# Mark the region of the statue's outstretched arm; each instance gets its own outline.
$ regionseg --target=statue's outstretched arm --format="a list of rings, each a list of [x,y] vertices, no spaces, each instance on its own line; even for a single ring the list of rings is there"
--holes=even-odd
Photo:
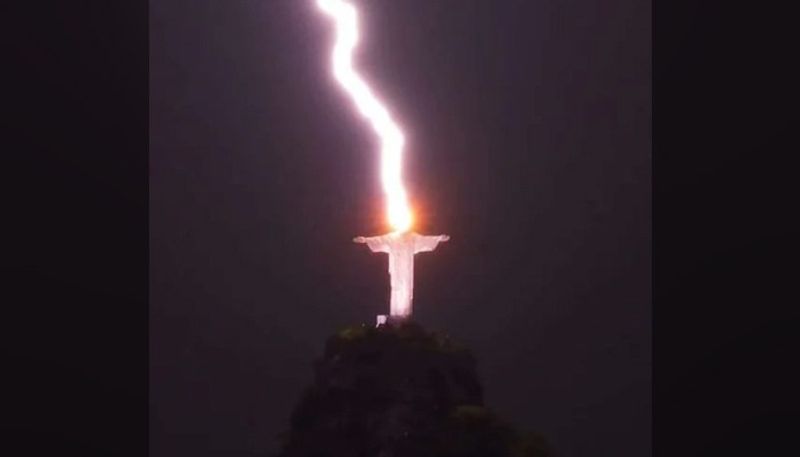
[[[415,248],[415,253],[424,252],[429,252],[434,250],[440,242],[445,242],[449,240],[449,235],[439,235],[437,236],[420,236],[416,239]]]
[[[354,242],[357,243],[367,244],[372,252],[388,252],[389,248],[388,244],[383,236],[368,237],[358,236],[353,239]]]

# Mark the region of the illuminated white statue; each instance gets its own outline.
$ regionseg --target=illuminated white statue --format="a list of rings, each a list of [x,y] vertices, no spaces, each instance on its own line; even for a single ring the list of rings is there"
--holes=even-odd
[[[383,252],[388,254],[389,273],[391,281],[390,317],[402,319],[409,317],[412,311],[413,289],[413,275],[414,254],[433,251],[440,242],[445,242],[449,240],[449,235],[423,236],[411,231],[395,232],[380,236],[370,237],[356,237],[353,241],[357,243],[366,243],[372,252]]]

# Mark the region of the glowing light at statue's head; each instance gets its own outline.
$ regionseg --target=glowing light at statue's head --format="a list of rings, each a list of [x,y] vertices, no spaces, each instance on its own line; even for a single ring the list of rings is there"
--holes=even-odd
[[[413,220],[402,178],[402,155],[404,144],[404,136],[398,125],[392,119],[388,111],[361,77],[355,72],[352,62],[352,52],[359,39],[357,12],[353,5],[343,0],[316,0],[320,9],[333,18],[336,26],[336,39],[332,55],[332,64],[334,77],[352,98],[358,110],[369,122],[380,139],[381,147],[381,179],[387,206],[387,221],[395,231],[404,232],[411,228]]]

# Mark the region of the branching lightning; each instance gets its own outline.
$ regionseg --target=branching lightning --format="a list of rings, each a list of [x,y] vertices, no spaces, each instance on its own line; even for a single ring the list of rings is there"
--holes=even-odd
[[[404,144],[404,136],[398,125],[392,119],[388,111],[353,67],[352,54],[359,38],[357,11],[353,5],[344,0],[317,0],[318,7],[335,21],[336,39],[332,54],[333,75],[353,100],[358,110],[369,122],[380,139],[381,145],[381,177],[383,189],[387,200],[387,220],[396,232],[402,232],[410,229],[412,222],[412,216],[402,178],[402,155]]]

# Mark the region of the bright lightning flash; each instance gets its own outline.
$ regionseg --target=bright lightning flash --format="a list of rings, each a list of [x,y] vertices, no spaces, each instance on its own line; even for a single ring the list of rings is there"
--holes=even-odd
[[[358,41],[359,35],[356,9],[353,5],[343,0],[317,0],[318,7],[334,20],[336,28],[336,40],[332,55],[333,73],[335,78],[354,101],[359,112],[369,121],[381,141],[381,174],[383,189],[387,199],[387,212],[388,222],[396,232],[404,232],[410,229],[412,222],[412,216],[402,178],[402,153],[404,145],[404,137],[399,127],[392,119],[388,111],[372,92],[370,88],[353,68],[352,53]]]

